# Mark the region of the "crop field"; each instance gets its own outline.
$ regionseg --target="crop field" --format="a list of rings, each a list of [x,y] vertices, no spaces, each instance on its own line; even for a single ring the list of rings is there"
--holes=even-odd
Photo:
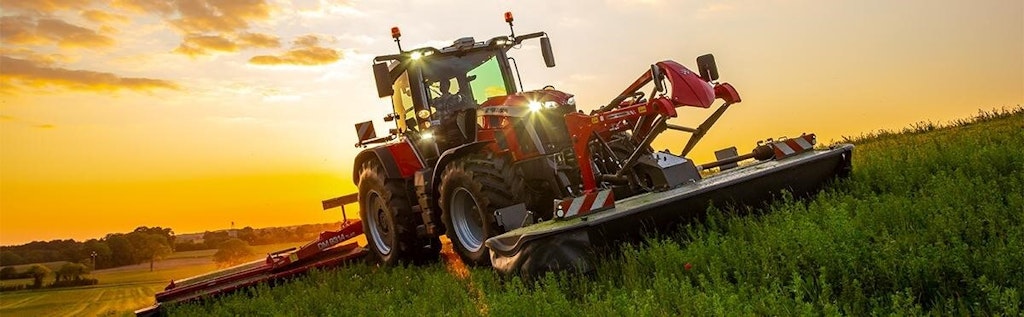
[[[58,316],[131,315],[132,311],[154,304],[154,293],[162,290],[171,279],[179,279],[204,273],[218,269],[212,258],[215,249],[174,253],[166,259],[156,263],[153,272],[149,272],[149,263],[96,271],[86,277],[99,279],[100,284],[91,286],[19,291],[0,293],[0,316]],[[298,245],[300,243],[286,243],[253,247],[257,255],[254,259],[262,257],[267,253]],[[2,281],[6,284],[16,283],[31,284],[31,279]],[[52,282],[53,276],[47,278],[46,284]]]
[[[307,316],[340,315],[489,315],[502,316],[729,315],[1019,315],[1024,314],[1024,132],[1024,111],[1020,107],[1007,111],[986,113],[942,127],[924,123],[900,132],[882,132],[855,138],[854,175],[807,200],[785,199],[751,211],[708,208],[708,220],[632,245],[622,245],[621,251],[607,256],[594,275],[550,274],[534,282],[499,277],[487,268],[464,269],[455,260],[424,267],[381,268],[361,265],[320,272],[274,288],[262,287],[207,303],[172,307],[171,315],[284,315]]]

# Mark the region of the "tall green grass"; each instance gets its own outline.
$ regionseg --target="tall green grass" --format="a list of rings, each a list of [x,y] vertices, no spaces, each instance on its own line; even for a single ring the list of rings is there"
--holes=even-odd
[[[687,315],[1019,315],[1024,314],[1024,131],[1024,109],[1018,108],[987,113],[946,125],[918,125],[900,133],[885,131],[848,140],[856,142],[853,176],[806,200],[783,199],[743,216],[733,210],[709,209],[706,222],[682,227],[678,232],[651,238],[637,245],[626,245],[603,260],[593,278],[552,273],[531,284],[518,279],[502,279],[487,269],[473,269],[466,279],[450,273],[442,265],[408,268],[378,268],[359,265],[314,274],[274,288],[263,287],[203,304],[172,307],[172,315],[454,315],[535,316],[540,315],[645,315],[664,316]]]

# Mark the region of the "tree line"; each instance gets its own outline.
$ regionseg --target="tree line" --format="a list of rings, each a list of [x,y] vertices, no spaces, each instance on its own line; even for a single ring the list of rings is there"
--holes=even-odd
[[[82,242],[69,239],[64,240],[36,241],[16,246],[8,246],[0,247],[0,265],[6,266],[24,264],[63,261],[87,264],[92,268],[97,269],[108,268],[142,263],[148,261],[152,262],[172,252],[175,238],[172,228],[150,227],[142,226],[129,233],[111,233],[100,239],[92,239]]]
[[[176,236],[171,228],[141,226],[128,233],[113,233],[99,239],[92,239],[81,242],[69,239],[64,240],[36,241],[21,245],[0,247],[0,266],[63,261],[87,264],[94,269],[102,269],[150,262],[151,270],[153,262],[175,251],[185,251],[215,249],[229,239],[237,238],[251,245],[260,245],[291,242],[305,242],[315,240],[320,232],[339,229],[340,223],[302,225],[289,227],[276,227],[255,229],[251,227],[236,230],[204,231],[202,242],[188,241],[176,241]]]
[[[322,224],[310,224],[287,227],[272,227],[255,229],[249,226],[235,230],[204,231],[202,242],[182,241],[175,244],[174,251],[186,251],[212,249],[217,249],[225,242],[233,238],[241,240],[252,246],[292,242],[307,242],[315,240],[320,232],[338,230],[341,223],[326,223]]]

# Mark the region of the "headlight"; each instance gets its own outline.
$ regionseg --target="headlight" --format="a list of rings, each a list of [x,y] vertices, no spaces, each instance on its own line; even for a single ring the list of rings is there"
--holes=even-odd
[[[551,109],[556,108],[560,105],[554,101],[546,101],[543,103],[543,107],[547,109]]]
[[[420,134],[420,139],[423,140],[428,140],[433,139],[434,136],[433,136],[432,132],[426,131]]]
[[[574,96],[567,98],[566,104],[571,106],[575,106],[575,103]]]
[[[426,109],[424,109],[417,112],[417,116],[421,119],[426,119],[430,117],[431,113],[431,111]]]
[[[542,108],[542,104],[536,101],[530,101],[528,104],[528,108],[531,112],[535,112],[540,110]]]

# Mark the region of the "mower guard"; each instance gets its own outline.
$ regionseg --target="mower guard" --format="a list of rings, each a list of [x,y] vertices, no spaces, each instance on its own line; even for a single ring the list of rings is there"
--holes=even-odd
[[[586,272],[594,270],[598,249],[616,246],[620,243],[641,239],[643,234],[674,229],[682,224],[703,219],[709,205],[726,206],[760,206],[779,196],[784,189],[797,198],[813,194],[835,177],[845,177],[850,174],[853,144],[841,144],[826,150],[814,150],[779,160],[764,161],[733,169],[665,191],[642,194],[617,201],[612,209],[563,220],[551,220],[514,230],[489,239],[484,243],[490,248],[492,267],[504,274],[519,274],[525,276],[538,276],[550,271],[574,270]]]
[[[261,284],[268,284],[283,281],[304,274],[313,269],[327,269],[358,260],[364,257],[368,252],[365,248],[359,247],[357,243],[342,243],[363,233],[361,221],[344,222],[339,231],[328,231],[321,233],[319,239],[297,248],[293,248],[272,253],[268,255],[266,260],[259,260],[197,276],[172,282],[162,291],[155,295],[156,304],[135,311],[136,316],[161,316],[165,305],[187,302],[200,301],[236,292],[243,289]]]

